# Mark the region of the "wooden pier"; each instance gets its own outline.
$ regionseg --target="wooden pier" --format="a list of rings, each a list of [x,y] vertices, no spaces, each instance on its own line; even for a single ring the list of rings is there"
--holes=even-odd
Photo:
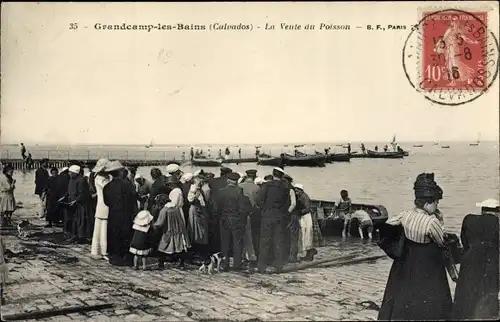
[[[29,162],[27,160],[19,159],[0,159],[0,162],[3,166],[7,164],[12,165],[15,170],[25,170],[36,169],[40,167],[44,159],[34,159]],[[184,163],[184,161],[174,160],[119,160],[123,165],[127,167],[132,166],[142,167],[155,166],[166,166],[173,163],[180,165]],[[90,165],[94,164],[98,161],[96,159],[86,160],[58,160],[54,159],[48,161],[50,167],[54,167],[59,168],[68,167],[73,164]]]

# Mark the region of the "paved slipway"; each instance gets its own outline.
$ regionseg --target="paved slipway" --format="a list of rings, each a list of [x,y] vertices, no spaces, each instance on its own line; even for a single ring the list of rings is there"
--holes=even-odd
[[[45,222],[33,218],[27,209],[19,209],[16,213],[16,220],[28,217],[33,227],[28,238],[19,238],[14,231],[2,231],[8,248],[13,253],[9,255],[10,280],[5,289],[6,304],[1,308],[3,320],[67,321],[72,320],[99,321],[212,321],[329,320],[376,320],[391,262],[388,258],[354,264],[348,264],[332,267],[316,267],[289,273],[276,274],[222,273],[210,276],[200,274],[195,266],[184,271],[171,268],[161,271],[153,270],[145,272],[135,271],[130,268],[113,267],[101,260],[91,259],[87,245],[65,245],[57,241],[61,237],[60,228],[42,228]],[[350,243],[338,242],[326,247],[321,248],[318,260],[335,257],[349,252],[349,244],[357,244],[357,250],[363,249],[361,240]],[[363,255],[379,255],[381,251],[372,245],[364,248]],[[85,312],[65,313],[68,308],[85,308]],[[153,258],[150,267],[156,265]]]

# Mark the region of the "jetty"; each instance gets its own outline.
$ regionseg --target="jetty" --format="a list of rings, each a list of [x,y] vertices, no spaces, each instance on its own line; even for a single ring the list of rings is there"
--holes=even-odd
[[[174,159],[170,160],[119,160],[123,165],[127,167],[132,166],[144,167],[153,166],[165,166],[174,163],[180,165],[185,162]],[[34,159],[29,162],[25,160],[21,159],[0,159],[0,163],[3,165],[8,164],[12,165],[15,170],[25,170],[36,169],[40,167],[44,159]],[[95,164],[98,159],[77,159],[73,160],[57,159],[49,159],[48,164],[49,162],[50,167],[54,167],[59,168],[68,167],[76,162],[84,164]]]

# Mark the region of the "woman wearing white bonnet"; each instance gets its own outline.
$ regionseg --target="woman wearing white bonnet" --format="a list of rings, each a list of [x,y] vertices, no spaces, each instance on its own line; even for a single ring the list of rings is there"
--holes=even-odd
[[[316,247],[321,247],[322,237],[321,232],[316,217],[312,215],[311,211],[310,198],[304,190],[303,184],[293,184],[296,193],[297,201],[297,210],[300,217],[299,221],[300,223],[299,242],[298,251],[303,255],[302,259],[308,261],[312,261],[317,253]]]
[[[480,215],[470,214],[465,217],[462,224],[461,235],[463,250],[460,262],[460,270],[455,292],[455,301],[452,318],[456,320],[496,320],[499,315],[499,304],[498,300],[499,288],[499,220],[500,209],[499,200],[489,199],[475,205],[480,208]]]
[[[179,181],[183,174],[184,173],[180,170],[180,166],[178,164],[172,163],[168,165],[167,164],[166,170],[167,174],[176,176]]]
[[[106,159],[100,159],[92,170],[92,173],[95,174],[94,184],[97,201],[95,213],[95,220],[92,240],[91,249],[91,255],[95,256],[99,256],[106,260],[110,260],[107,256],[107,222],[109,211],[109,209],[104,202],[103,197],[103,187],[110,181],[108,174],[105,172],[110,161]]]

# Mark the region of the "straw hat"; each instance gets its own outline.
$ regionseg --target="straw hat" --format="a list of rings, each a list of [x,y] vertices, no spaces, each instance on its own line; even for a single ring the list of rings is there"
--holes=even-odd
[[[302,184],[294,184],[294,187],[303,191],[304,189],[304,188]]]
[[[102,158],[98,160],[96,164],[92,170],[92,172],[97,173],[102,171],[106,169],[106,167],[109,163],[109,160],[105,158]]]
[[[81,170],[80,166],[76,165],[71,165],[69,168],[69,172],[76,173],[74,174],[79,174],[80,172],[80,168]]]
[[[134,230],[138,230],[143,232],[147,232],[151,223],[154,219],[150,212],[146,210],[141,210],[136,216],[134,220],[133,228]]]
[[[180,170],[180,166],[174,163],[167,165],[166,170],[167,173],[171,174],[179,170]]]
[[[496,208],[500,207],[499,202],[498,200],[492,199],[487,199],[480,203],[476,203],[476,206],[482,208]]]
[[[118,161],[110,161],[106,167],[106,171],[109,172],[123,169],[124,168],[122,164]]]

